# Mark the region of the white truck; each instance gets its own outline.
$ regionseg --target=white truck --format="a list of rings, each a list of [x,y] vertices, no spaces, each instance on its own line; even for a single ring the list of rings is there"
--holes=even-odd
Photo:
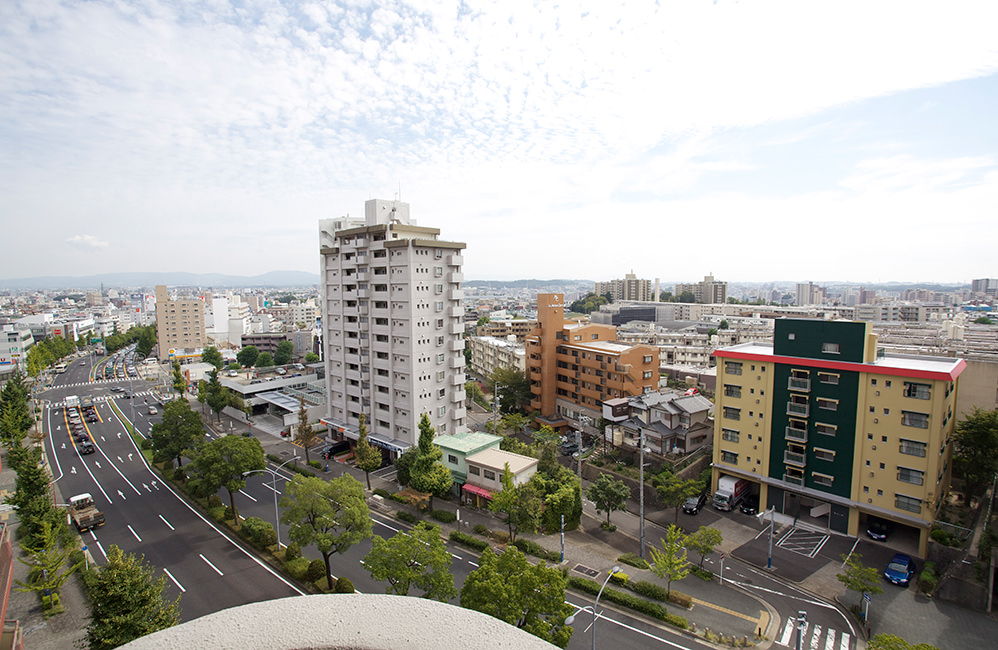
[[[68,409],[77,408],[80,406],[80,400],[78,396],[72,395],[67,395],[64,400],[64,406],[68,411]]]
[[[750,483],[748,480],[731,476],[723,476],[719,479],[718,488],[713,497],[713,505],[715,509],[723,511],[731,511],[745,498],[750,494]]]
[[[103,512],[98,509],[95,504],[92,497],[89,493],[86,493],[74,496],[69,499],[69,513],[71,518],[77,529],[81,532],[104,525],[105,521]]]

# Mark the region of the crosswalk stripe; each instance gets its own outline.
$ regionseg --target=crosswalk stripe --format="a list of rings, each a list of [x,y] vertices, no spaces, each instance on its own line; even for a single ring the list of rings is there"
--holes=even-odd
[[[829,629],[828,628],[827,633],[826,642],[823,650],[834,650],[835,634],[835,630]]]
[[[789,618],[786,623],[781,637],[779,643],[781,645],[789,647],[790,638],[793,633],[794,629],[793,621]]]
[[[840,650],[849,650],[851,637],[849,634],[842,633],[841,637],[840,646]]]
[[[810,641],[810,646],[812,650],[817,650],[822,628],[818,625],[813,626],[813,634]]]

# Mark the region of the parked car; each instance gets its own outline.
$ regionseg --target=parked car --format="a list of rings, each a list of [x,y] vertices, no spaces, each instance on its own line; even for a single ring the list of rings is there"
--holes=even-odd
[[[750,496],[745,498],[739,508],[742,513],[749,515],[754,515],[758,514],[759,501],[757,496]]]
[[[916,572],[916,566],[913,560],[907,555],[898,553],[886,566],[884,573],[884,577],[891,583],[902,586],[908,586],[912,577]]]
[[[331,460],[335,455],[346,452],[350,450],[350,443],[347,441],[337,441],[325,447],[320,454],[323,459]]]
[[[868,519],[868,525],[866,533],[870,538],[876,541],[886,541],[892,532],[892,525],[889,521],[876,517],[870,516]]]
[[[564,443],[559,446],[559,450],[563,456],[570,456],[579,451],[579,446],[573,442]]]
[[[707,501],[707,492],[703,492],[698,496],[689,497],[682,506],[683,512],[690,515],[695,515],[703,508]]]

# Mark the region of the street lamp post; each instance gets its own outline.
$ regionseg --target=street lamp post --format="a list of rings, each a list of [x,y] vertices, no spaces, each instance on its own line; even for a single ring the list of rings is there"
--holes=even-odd
[[[279,465],[275,471],[269,468],[265,468],[242,473],[243,478],[260,472],[269,472],[273,477],[272,488],[274,496],[275,516],[275,530],[277,538],[278,551],[281,547],[279,524],[279,515],[277,493],[276,483],[278,476],[278,472],[287,464],[293,461],[296,461],[300,458],[296,455]]]
[[[593,605],[579,608],[579,611],[591,611],[593,615],[592,634],[592,650],[596,650],[596,623],[598,615],[596,610],[598,606],[599,599],[609,580],[612,576],[620,571],[620,566],[614,566],[607,576],[597,595]],[[575,620],[575,613],[565,619],[565,625],[571,625]]]
[[[770,515],[769,546],[767,564],[767,569],[772,569],[773,535],[774,537],[775,519],[775,506],[757,515],[763,523],[766,515]]]
[[[645,550],[645,528],[644,505],[644,463],[643,459],[645,450],[644,435],[643,427],[639,433],[639,545],[639,557],[644,560]]]
[[[804,633],[807,627],[807,618],[806,611],[799,610],[796,622],[796,650],[802,650],[802,645]]]

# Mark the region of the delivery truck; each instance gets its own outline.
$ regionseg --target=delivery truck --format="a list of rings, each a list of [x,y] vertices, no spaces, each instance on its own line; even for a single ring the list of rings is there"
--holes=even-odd
[[[73,522],[80,532],[104,525],[105,521],[103,512],[98,509],[89,493],[86,493],[74,496],[69,499],[69,512]]]
[[[719,479],[718,488],[713,497],[713,505],[716,510],[729,511],[738,506],[739,503],[750,494],[750,482],[745,479],[738,478],[731,476],[723,476]]]

